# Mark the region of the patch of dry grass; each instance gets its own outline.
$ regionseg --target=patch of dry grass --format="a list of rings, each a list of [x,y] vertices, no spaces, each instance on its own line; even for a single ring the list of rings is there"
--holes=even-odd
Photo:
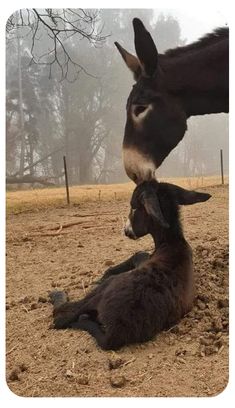
[[[65,188],[62,187],[58,188],[51,188],[35,189],[6,192],[6,204],[7,214],[14,213],[18,213],[28,211],[37,211],[48,208],[63,206],[67,206]],[[129,183],[105,185],[92,185],[74,186],[70,187],[70,199],[71,205],[76,205],[83,202],[92,201],[105,201],[120,200],[125,198],[129,199],[130,196],[135,186],[133,182],[127,182]],[[220,184],[221,180],[219,176],[213,176],[209,177],[174,178],[161,178],[160,181],[170,182],[189,189],[211,186]],[[228,175],[225,178],[225,183],[228,184]]]

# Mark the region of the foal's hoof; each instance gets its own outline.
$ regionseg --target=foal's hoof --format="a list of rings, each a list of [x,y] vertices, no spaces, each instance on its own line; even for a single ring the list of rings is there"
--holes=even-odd
[[[78,321],[81,322],[89,319],[89,315],[87,314],[81,314],[79,317]]]
[[[53,291],[49,293],[49,297],[53,305],[59,305],[67,302],[68,298],[67,294],[63,291]]]

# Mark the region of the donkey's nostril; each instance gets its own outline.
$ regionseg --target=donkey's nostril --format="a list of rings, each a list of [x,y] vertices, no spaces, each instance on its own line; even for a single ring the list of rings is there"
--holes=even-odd
[[[134,113],[136,117],[137,117],[146,110],[148,106],[146,105],[138,105],[134,107]]]

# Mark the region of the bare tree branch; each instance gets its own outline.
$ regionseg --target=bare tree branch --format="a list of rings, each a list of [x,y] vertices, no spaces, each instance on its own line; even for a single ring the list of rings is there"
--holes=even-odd
[[[7,176],[6,179],[6,184],[13,184],[32,183],[39,183],[48,186],[54,186],[55,184],[51,182],[44,178],[40,177],[33,177],[29,175],[24,175],[26,176],[19,177]]]
[[[16,32],[20,30],[23,36],[30,34],[32,35],[30,52],[31,56],[31,63],[47,66],[49,67],[49,78],[52,74],[52,68],[57,66],[60,70],[61,80],[67,79],[69,82],[73,82],[77,79],[80,72],[83,72],[93,77],[95,76],[86,70],[82,64],[72,58],[68,47],[71,37],[77,36],[81,39],[85,39],[91,43],[94,47],[102,46],[108,36],[102,34],[104,28],[100,26],[99,17],[99,13],[96,9],[91,11],[80,9],[67,9],[24,9],[11,15],[7,22],[6,29],[8,39],[15,38]],[[49,43],[47,43],[47,51],[38,53],[38,49],[37,44],[42,43],[42,40],[46,35],[49,39]]]

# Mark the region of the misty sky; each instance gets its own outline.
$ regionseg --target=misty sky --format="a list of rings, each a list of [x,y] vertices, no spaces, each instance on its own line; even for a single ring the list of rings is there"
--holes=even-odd
[[[182,38],[187,38],[187,42],[193,41],[197,39],[206,33],[211,31],[215,28],[228,24],[228,13],[210,9],[209,11],[204,10],[202,11],[200,7],[198,10],[192,9],[192,12],[188,9],[168,9],[169,13],[176,17],[178,19],[182,32]]]
[[[161,44],[160,33],[158,40],[154,27],[160,15],[170,16],[178,20],[181,31],[180,37],[176,28],[176,40],[174,44],[180,39],[190,43],[216,28],[227,25],[229,13],[225,6],[222,13],[215,7],[207,11],[205,7],[179,8],[162,7],[157,4],[157,8],[153,8],[155,21],[149,21],[154,15],[146,9],[134,9],[128,6],[128,12],[125,17],[125,11],[120,4],[121,13],[109,8],[100,11],[101,21],[107,24],[105,28],[106,33],[111,33],[109,46],[104,45],[102,52],[86,42],[73,43],[81,46],[80,54],[74,51],[74,58],[81,56],[81,60],[85,67],[90,67],[95,72],[105,72],[104,80],[96,82],[89,76],[84,77],[72,86],[65,81],[61,85],[57,82],[56,86],[48,82],[48,72],[35,65],[35,72],[27,69],[27,64],[21,68],[24,74],[24,81],[23,86],[31,92],[26,92],[28,109],[35,120],[32,127],[35,132],[35,143],[30,145],[32,153],[30,160],[36,159],[49,153],[49,149],[58,150],[64,142],[66,134],[67,151],[70,165],[70,178],[74,184],[79,183],[110,182],[110,183],[126,181],[121,155],[122,138],[125,121],[125,108],[126,98],[133,82],[132,76],[126,68],[113,47],[113,41],[117,40],[125,44],[125,33],[127,42],[126,46],[131,52],[135,53],[134,47],[132,21],[133,17],[140,17],[161,49],[165,49]],[[218,174],[219,169],[218,151],[223,148],[225,171],[228,172],[228,115],[222,114],[191,118],[188,122],[188,128],[187,135],[174,151],[165,161],[161,167],[161,176],[165,177],[174,175],[181,176]],[[8,97],[10,101],[14,98],[14,88],[12,84],[17,74],[17,43],[8,50]],[[20,155],[14,154],[21,151],[18,140],[15,136],[14,145],[9,135],[8,141],[8,170],[9,174],[16,172],[19,166]],[[40,175],[49,172],[51,177],[60,179],[62,148],[53,163],[46,163],[39,169]],[[47,100],[48,106],[46,112],[40,110],[41,106],[39,94],[46,98],[49,88],[52,96]],[[100,105],[98,121],[91,108],[98,96]],[[21,52],[32,47],[29,38],[24,37],[25,45],[21,48]],[[165,33],[167,42],[166,48],[172,47],[171,42],[173,38]],[[14,119],[10,125],[16,128],[17,115],[11,117],[9,112],[9,117]],[[58,69],[53,73],[57,79],[61,76]],[[70,98],[69,110],[63,101],[68,101],[68,94]],[[39,88],[35,88],[35,84],[40,75]],[[47,47],[48,38],[45,37],[43,44]],[[94,149],[94,143],[98,145],[98,150]],[[67,123],[73,124],[67,130]],[[93,149],[97,152],[93,159]],[[208,151],[211,156],[208,162]],[[35,106],[30,103],[33,99]],[[71,127],[76,130],[71,131]],[[9,134],[14,133],[9,130]]]

